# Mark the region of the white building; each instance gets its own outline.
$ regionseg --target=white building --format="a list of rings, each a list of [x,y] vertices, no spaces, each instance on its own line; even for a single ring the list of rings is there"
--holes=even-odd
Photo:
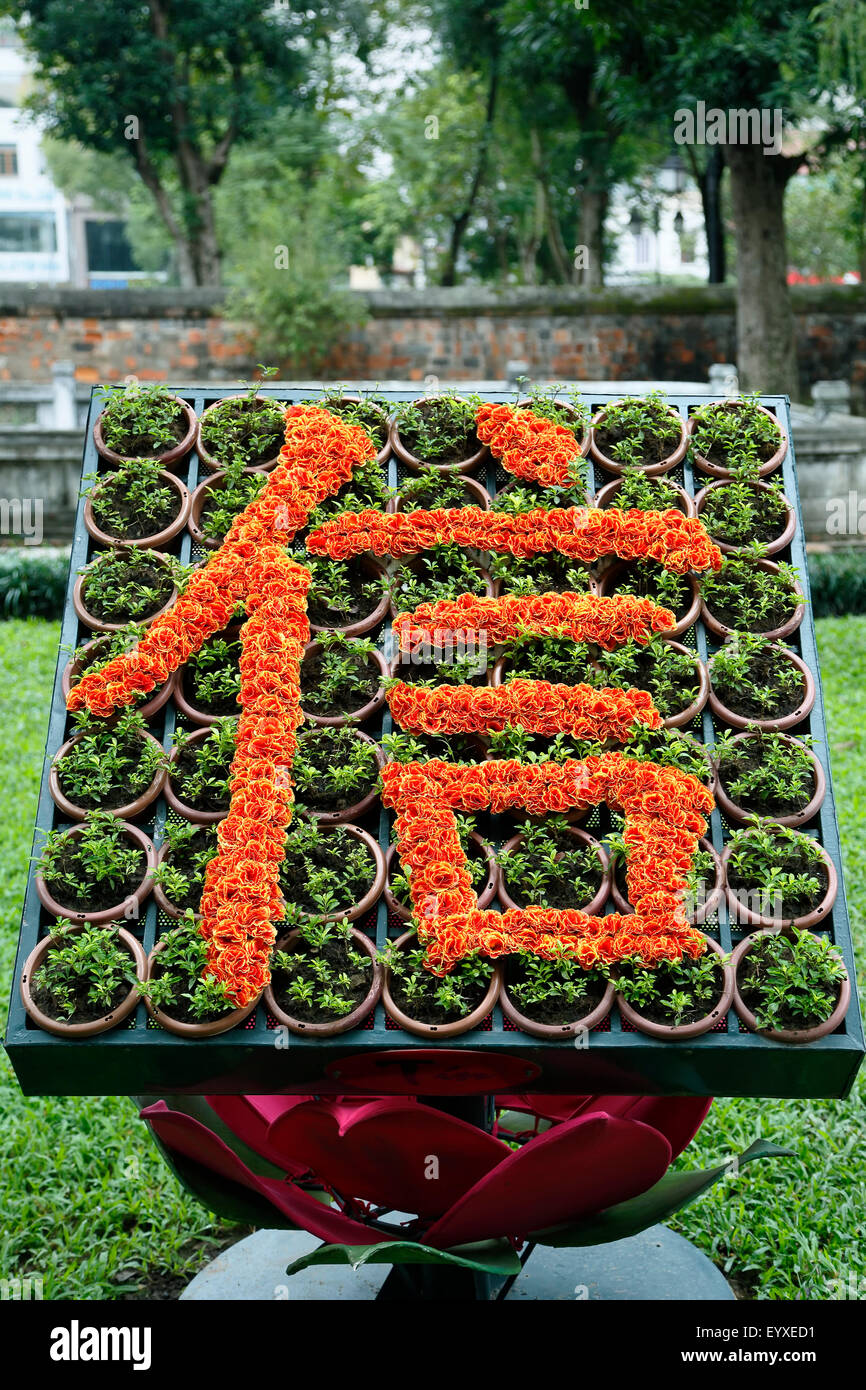
[[[706,281],[709,272],[704,218],[700,194],[693,181],[687,179],[679,158],[673,155],[642,189],[622,186],[614,190],[607,221],[607,231],[614,248],[605,278],[608,284],[630,284],[672,279],[692,279]]]

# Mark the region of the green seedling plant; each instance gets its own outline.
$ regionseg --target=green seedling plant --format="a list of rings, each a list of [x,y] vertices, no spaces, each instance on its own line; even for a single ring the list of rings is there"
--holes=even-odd
[[[271,961],[274,989],[289,1013],[304,1020],[314,1019],[319,1022],[327,1022],[343,1018],[354,1010],[368,993],[372,980],[373,961],[367,952],[356,948],[349,921],[325,922],[313,919],[300,926],[299,934],[290,950],[280,949],[274,951]]]
[[[757,633],[735,631],[713,657],[710,672],[713,689],[727,707],[749,718],[766,718],[779,717],[796,709],[805,694],[802,675],[781,649]]]
[[[218,484],[207,489],[201,512],[200,528],[204,537],[215,545],[224,540],[233,522],[260,494],[267,483],[267,474],[246,472],[243,461],[232,461],[226,464],[218,479]]]
[[[628,398],[607,408],[603,422],[596,429],[602,449],[612,460],[629,468],[640,468],[660,461],[674,451],[681,437],[680,423],[671,415],[664,392],[654,391],[642,398]]]
[[[399,565],[393,577],[393,597],[400,610],[412,611],[423,603],[454,599],[465,593],[483,596],[486,591],[484,578],[477,564],[456,544],[443,544],[417,556],[408,564]]]
[[[96,717],[85,710],[72,715],[75,741],[57,765],[58,777],[62,792],[75,805],[91,809],[114,809],[137,800],[150,786],[164,762],[163,752],[156,744],[146,738],[147,726],[140,713],[130,710],[121,711],[111,722]]]
[[[624,748],[628,755],[642,761],[654,762],[662,766],[673,767],[695,777],[708,786],[712,778],[712,770],[703,745],[681,729],[670,728],[650,729],[644,724],[636,721],[632,726],[630,737]]]
[[[796,744],[788,741],[781,733],[757,729],[750,731],[748,737],[738,742],[729,730],[717,739],[715,753],[719,773],[729,797],[744,809],[761,815],[783,814],[802,809],[813,796],[815,784],[814,766],[809,751],[814,739],[803,735]]]
[[[364,706],[375,697],[381,682],[381,673],[374,659],[377,649],[374,642],[365,638],[350,638],[339,632],[324,632],[317,639],[320,650],[305,657],[301,670],[302,705],[307,712],[320,715],[335,715]]]
[[[108,398],[101,420],[102,437],[108,448],[125,458],[150,458],[173,449],[186,434],[186,419],[180,404],[165,385],[156,384],[147,386],[134,382],[121,387],[101,385],[100,390]]]
[[[198,651],[191,655],[184,668],[184,675],[191,688],[191,702],[195,707],[208,713],[228,714],[238,710],[241,684],[239,663],[241,652],[240,638],[216,637],[205,642]]]
[[[338,416],[347,424],[363,429],[379,451],[387,442],[389,431],[389,419],[394,405],[386,398],[372,391],[358,393],[345,387],[336,390],[330,389],[323,391],[313,404]]]
[[[582,908],[594,897],[602,881],[602,864],[594,847],[577,841],[563,815],[552,815],[539,822],[526,821],[521,844],[500,853],[499,860],[511,896],[522,907],[531,905],[546,908]]]
[[[189,908],[198,910],[204,885],[207,866],[218,852],[217,830],[215,825],[197,826],[189,823],[168,820],[163,835],[163,845],[168,851],[153,873],[153,878],[173,905],[182,910]]]
[[[788,620],[805,601],[804,596],[796,592],[794,586],[799,580],[798,571],[786,562],[779,562],[777,572],[760,569],[755,562],[765,557],[764,546],[755,542],[741,553],[727,557],[718,571],[704,576],[701,582],[702,597],[712,614],[727,626],[741,630],[765,632],[780,626]]]
[[[52,894],[72,910],[87,910],[119,903],[142,882],[146,859],[141,848],[129,840],[122,823],[108,812],[92,810],[87,813],[77,835],[72,836],[57,827],[47,833],[45,843],[37,862],[45,882]]]
[[[142,621],[152,616],[168,603],[176,586],[181,592],[191,572],[191,567],[184,567],[175,557],[136,548],[118,548],[102,552],[90,566],[78,572],[83,575],[82,598],[89,612],[102,621],[123,624]]]
[[[427,463],[446,464],[460,461],[477,452],[479,446],[475,432],[476,411],[483,402],[480,396],[472,394],[462,397],[452,393],[443,393],[426,398],[422,405],[407,403],[399,405],[395,418],[401,441],[414,456]]]
[[[341,488],[337,494],[324,500],[311,513],[306,530],[313,531],[330,519],[347,511],[356,512],[371,508],[383,512],[392,494],[382,467],[376,460],[370,460],[356,466],[353,470],[351,480]],[[305,556],[303,563],[307,564],[312,557]]]
[[[175,927],[160,937],[161,949],[154,962],[154,974],[140,989],[155,1009],[164,1011],[173,1016],[181,1014],[181,1021],[210,1022],[234,1010],[235,1006],[228,996],[227,982],[216,979],[210,971],[207,955],[207,941],[200,931],[194,911],[188,909]]]
[[[194,731],[176,728],[173,738],[173,748],[177,754],[170,766],[170,778],[178,796],[185,804],[204,810],[228,808],[231,792],[231,766],[235,752],[237,720],[223,716],[210,726],[205,737],[199,741],[192,742]]]
[[[787,509],[779,479],[773,479],[763,488],[756,488],[758,463],[751,463],[747,466],[739,465],[734,469],[733,479],[710,491],[706,496],[701,513],[701,519],[712,537],[723,544],[741,547],[749,545],[756,539],[769,541],[781,533],[785,524]]]
[[[568,592],[587,593],[590,585],[590,570],[578,561],[552,553],[525,558],[502,554],[494,555],[490,562],[490,572],[493,578],[502,581],[503,592],[522,597],[551,592]]]
[[[679,653],[657,633],[644,645],[631,638],[613,651],[600,653],[598,660],[599,670],[592,673],[591,684],[621,688],[635,688],[648,691],[663,718],[671,717],[681,712],[696,699],[699,687],[699,678],[695,654]]]
[[[245,392],[240,396],[226,398],[210,409],[202,421],[202,442],[209,455],[218,462],[221,468],[237,470],[263,463],[278,454],[285,436],[285,404],[275,400],[258,400],[258,392],[261,381],[241,382]],[[257,365],[264,380],[276,375],[278,368]]]
[[[336,560],[303,552],[297,556],[298,560],[311,571],[312,578],[308,596],[309,617],[317,626],[346,627],[372,613],[378,606],[388,582],[386,575],[365,575],[358,560]]]
[[[554,959],[543,959],[528,951],[518,951],[509,959],[508,995],[521,1011],[530,1017],[552,1011],[574,1020],[588,1012],[608,984],[602,971],[585,969],[563,949],[559,951]]]
[[[743,475],[749,470],[755,478],[759,467],[774,455],[779,447],[781,438],[779,429],[773,418],[759,408],[758,392],[735,399],[710,403],[693,412],[693,417],[696,421],[692,437],[692,446],[695,451],[712,463]]]
[[[616,579],[612,590],[617,594],[628,594],[650,598],[653,602],[670,610],[677,616],[681,616],[688,606],[691,598],[690,587],[685,577],[666,569],[655,561],[643,559],[635,562]]]
[[[292,779],[300,802],[312,809],[346,807],[363,799],[377,785],[379,772],[374,745],[357,737],[351,725],[340,728],[327,727],[303,729],[298,735],[298,746],[292,766]]]
[[[382,735],[380,743],[389,760],[399,762],[425,762],[433,758],[440,758],[454,764],[466,764],[476,762],[479,754],[478,746],[474,744],[465,736],[423,736],[397,731]]]
[[[639,510],[644,511],[677,509],[678,501],[678,494],[674,485],[664,477],[648,477],[641,467],[629,464],[608,504],[610,509],[619,510]]]
[[[615,973],[616,987],[626,1001],[638,1012],[670,1026],[678,1026],[705,1016],[722,993],[721,967],[729,961],[729,956],[720,957],[709,949],[697,959],[686,957],[677,960],[662,960],[651,967],[644,965],[639,957],[624,959],[617,967]]]
[[[140,540],[156,535],[170,525],[180,511],[181,503],[180,496],[161,476],[161,465],[157,460],[138,459],[129,461],[116,471],[106,475],[95,473],[87,474],[83,481],[88,485],[93,517],[100,530],[114,538],[124,541]]]
[[[835,1010],[845,969],[828,938],[815,936],[809,931],[791,929],[759,938],[741,962],[738,972],[740,990],[744,1000],[755,1015],[759,1029],[811,1029],[826,1021]]]
[[[826,868],[818,841],[805,833],[761,818],[732,834],[727,870],[729,886],[738,894],[742,891],[747,893],[750,908],[757,896],[760,915],[789,919],[804,915],[813,909],[825,895],[827,884]]]
[[[596,676],[588,644],[575,642],[566,638],[562,631],[540,637],[524,631],[505,645],[506,666],[505,680],[526,679],[543,680],[572,686],[583,683],[594,684]]]
[[[51,930],[51,942],[42,964],[31,980],[31,992],[39,1007],[50,1016],[69,1023],[81,1022],[110,1013],[137,983],[134,960],[119,938],[115,924],[99,925],[88,923],[76,928],[67,918],[57,918]]]
[[[285,855],[280,868],[280,886],[288,909],[294,909],[294,918],[300,921],[304,915],[327,916],[346,911],[363,898],[373,883],[375,866],[367,846],[348,832],[344,826],[323,829],[314,821],[298,820],[287,837]]]
[[[487,992],[493,970],[492,963],[476,953],[471,953],[458,962],[449,974],[440,978],[426,969],[426,951],[420,947],[396,949],[394,941],[389,941],[378,959],[391,974],[391,990],[399,1007],[422,1022],[453,1021],[465,1017],[477,1007]]]

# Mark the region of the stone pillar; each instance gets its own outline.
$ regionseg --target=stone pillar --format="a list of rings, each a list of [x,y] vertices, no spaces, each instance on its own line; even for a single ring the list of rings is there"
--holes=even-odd
[[[53,428],[58,429],[76,429],[78,424],[75,386],[74,363],[70,360],[61,360],[54,363],[52,369],[53,399]]]
[[[851,386],[847,380],[821,380],[815,382],[812,387],[813,404],[817,418],[822,419],[831,414],[851,416]]]

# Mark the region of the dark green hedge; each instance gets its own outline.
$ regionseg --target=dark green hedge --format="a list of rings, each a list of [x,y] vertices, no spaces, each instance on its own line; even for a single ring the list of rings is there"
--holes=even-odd
[[[858,549],[843,550],[808,554],[808,562],[814,614],[816,618],[866,612],[866,547]]]
[[[57,619],[62,618],[69,566],[69,551],[64,549],[39,549],[35,548],[0,548],[0,618],[17,618],[33,616]]]

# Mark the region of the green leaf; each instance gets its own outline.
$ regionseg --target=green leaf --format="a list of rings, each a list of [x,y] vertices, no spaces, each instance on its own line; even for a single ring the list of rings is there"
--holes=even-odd
[[[311,1266],[349,1264],[354,1271],[366,1264],[428,1264],[456,1266],[503,1277],[521,1273],[521,1263],[512,1246],[505,1240],[491,1240],[455,1248],[451,1251],[440,1250],[407,1240],[400,1240],[365,1246],[356,1246],[324,1244],[290,1264],[285,1271],[289,1276]]]
[[[197,1162],[168,1149],[153,1135],[155,1142],[167,1164],[184,1188],[210,1211],[223,1220],[260,1229],[297,1229],[296,1225],[285,1218],[271,1203],[253,1191],[217,1175]]]
[[[566,1224],[533,1234],[529,1238],[532,1242],[555,1247],[569,1247],[602,1244],[630,1237],[666,1219],[699,1197],[732,1168],[731,1160],[711,1169],[669,1172],[644,1193],[576,1223]],[[735,1159],[737,1168],[757,1158],[779,1156],[794,1156],[791,1151],[764,1140],[757,1140]]]

